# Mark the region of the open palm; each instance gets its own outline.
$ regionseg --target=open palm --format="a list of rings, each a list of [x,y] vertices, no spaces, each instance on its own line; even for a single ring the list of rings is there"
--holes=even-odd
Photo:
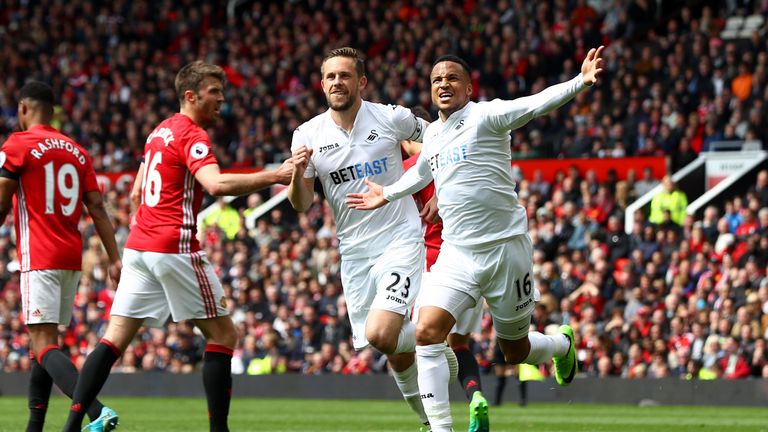
[[[584,84],[590,86],[594,84],[597,80],[598,75],[603,71],[602,66],[603,60],[601,56],[604,48],[602,45],[599,47],[590,49],[582,65],[581,71],[582,73]]]
[[[348,193],[346,202],[349,208],[360,210],[371,210],[379,208],[388,203],[388,202],[383,196],[383,190],[382,186],[372,182],[367,176],[364,181],[369,189],[363,193]]]

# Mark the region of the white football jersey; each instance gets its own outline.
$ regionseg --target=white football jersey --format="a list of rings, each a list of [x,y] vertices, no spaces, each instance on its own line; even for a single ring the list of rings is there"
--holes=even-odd
[[[548,113],[572,99],[585,86],[580,75],[570,81],[552,86],[535,95],[508,101],[498,99],[487,102],[469,102],[465,107],[451,115],[445,122],[438,120],[431,123],[425,133],[421,154],[415,167],[408,171],[402,180],[384,188],[384,197],[394,204],[401,198],[434,179],[439,213],[444,225],[442,234],[444,241],[461,246],[474,246],[483,245],[527,232],[527,218],[525,208],[518,203],[511,167],[511,142],[510,131],[523,126],[533,118]]]
[[[339,126],[331,118],[330,110],[315,117],[297,128],[293,134],[292,151],[303,145],[314,150],[305,173],[305,178],[319,178],[335,219],[341,254],[347,258],[361,258],[379,255],[392,243],[416,242],[423,241],[420,218],[415,203],[412,199],[400,200],[396,203],[373,211],[351,210],[346,203],[346,194],[364,192],[368,189],[363,180],[369,176],[373,182],[380,184],[392,184],[403,175],[403,161],[399,141],[406,139],[421,141],[426,125],[425,121],[413,115],[409,109],[400,106],[379,104],[363,101],[350,134]]]

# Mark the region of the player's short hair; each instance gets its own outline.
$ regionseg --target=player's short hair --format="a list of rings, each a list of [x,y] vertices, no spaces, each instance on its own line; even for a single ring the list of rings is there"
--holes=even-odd
[[[183,66],[178,73],[175,80],[175,86],[178,98],[183,102],[185,91],[190,90],[196,93],[201,89],[202,83],[207,77],[213,77],[219,79],[224,85],[226,82],[226,76],[222,68],[215,65],[198,60]]]
[[[349,47],[342,47],[340,48],[334,49],[327,52],[323,60],[323,65],[328,60],[335,57],[345,57],[353,59],[355,62],[355,68],[359,78],[365,76],[365,71],[364,60],[362,56],[356,49]],[[322,72],[322,65],[321,67],[321,74]]]
[[[432,117],[430,113],[423,107],[419,105],[417,105],[411,108],[411,110],[412,114],[428,122],[432,122]]]
[[[53,107],[54,103],[54,96],[52,88],[47,84],[39,81],[31,80],[26,83],[21,89],[19,95],[19,100],[23,100],[25,99],[37,102],[47,107]]]
[[[433,62],[432,67],[436,66],[437,64],[442,62],[447,61],[459,64],[462,68],[467,74],[469,76],[471,76],[471,70],[468,63],[464,60],[456,55],[451,54],[447,54],[439,57]]]

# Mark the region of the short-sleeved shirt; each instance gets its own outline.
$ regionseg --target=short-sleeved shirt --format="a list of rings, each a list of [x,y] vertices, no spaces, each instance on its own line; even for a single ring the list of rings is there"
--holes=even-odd
[[[159,124],[147,138],[144,150],[144,176],[142,180],[141,203],[136,214],[135,221],[126,243],[126,247],[134,250],[167,253],[192,253],[201,250],[197,237],[197,218],[203,198],[202,187],[193,176],[203,166],[216,163],[207,132],[185,115],[177,113]]]
[[[82,240],[78,226],[82,212],[82,202],[85,193],[99,190],[91,160],[83,147],[51,126],[36,125],[25,131],[12,134],[2,146],[0,153],[0,170],[3,176],[17,180],[19,185],[13,201],[18,255],[22,271],[50,269],[61,270],[81,270]]]
[[[313,118],[296,129],[293,136],[292,151],[303,145],[314,150],[305,173],[305,178],[319,177],[335,219],[341,254],[350,259],[378,256],[392,243],[422,241],[418,212],[413,200],[400,200],[382,208],[371,211],[351,210],[346,203],[346,194],[367,191],[364,178],[369,177],[377,184],[391,184],[403,175],[403,163],[399,141],[406,139],[420,142],[427,123],[412,114],[410,110],[400,106],[379,104],[363,101],[350,133],[336,124],[331,116],[330,110]]]

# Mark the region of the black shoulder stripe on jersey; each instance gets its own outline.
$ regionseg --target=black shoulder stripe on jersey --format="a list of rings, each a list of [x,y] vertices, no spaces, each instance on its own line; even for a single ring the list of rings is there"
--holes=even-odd
[[[407,139],[412,140],[419,137],[421,134],[422,129],[422,125],[420,121],[419,122],[419,118],[412,114],[412,118],[415,122],[415,129],[411,135],[411,136]]]
[[[8,178],[12,180],[18,181],[19,179],[19,175],[5,168],[0,168],[0,177]]]

